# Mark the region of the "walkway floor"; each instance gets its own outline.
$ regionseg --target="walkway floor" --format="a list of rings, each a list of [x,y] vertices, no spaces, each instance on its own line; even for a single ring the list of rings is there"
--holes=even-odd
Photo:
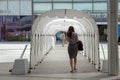
[[[44,61],[37,66],[36,69],[33,69],[30,74],[22,75],[12,75],[8,72],[10,68],[12,68],[13,63],[13,59],[18,58],[19,58],[22,51],[22,50],[26,44],[30,44],[28,43],[15,43],[7,44],[9,43],[3,44],[0,43],[0,55],[3,55],[1,56],[0,57],[0,80],[120,80],[120,75],[118,76],[108,76],[108,74],[107,73],[97,72],[93,66],[88,61],[79,51],[78,56],[78,60],[77,67],[78,71],[75,73],[70,73],[69,56],[68,58],[67,50],[67,46],[63,47],[60,46],[62,45],[56,45],[55,49],[54,49],[45,57]],[[26,50],[28,51],[25,55],[24,57],[27,58],[29,58],[29,48]],[[3,47],[4,45],[4,49]],[[10,47],[7,47],[8,46]]]
[[[55,48],[51,51],[50,52],[42,63],[40,63],[38,67],[34,70],[33,69],[32,74],[36,74],[40,76],[50,77],[54,78],[58,77],[59,78],[75,78],[75,77],[79,78],[81,77],[73,76],[69,76],[71,75],[70,70],[69,58],[67,52],[67,47],[62,47],[61,45],[57,45],[56,48]],[[77,69],[78,69],[77,73],[73,73],[75,76],[75,74],[79,75],[81,73],[97,73],[97,72],[94,68],[88,61],[89,60],[85,59],[80,53],[79,51],[78,58],[78,62],[77,66],[78,64]]]

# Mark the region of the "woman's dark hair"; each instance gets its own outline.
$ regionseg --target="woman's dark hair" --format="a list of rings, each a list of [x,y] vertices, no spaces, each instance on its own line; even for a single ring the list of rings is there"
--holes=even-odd
[[[68,37],[71,38],[72,34],[73,31],[74,33],[74,27],[72,26],[70,26],[67,33]]]

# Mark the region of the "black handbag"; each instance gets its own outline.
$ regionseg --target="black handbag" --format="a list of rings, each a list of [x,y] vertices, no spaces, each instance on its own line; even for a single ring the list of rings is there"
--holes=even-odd
[[[82,41],[78,40],[80,41],[77,42],[78,48],[79,51],[83,51],[83,45]]]

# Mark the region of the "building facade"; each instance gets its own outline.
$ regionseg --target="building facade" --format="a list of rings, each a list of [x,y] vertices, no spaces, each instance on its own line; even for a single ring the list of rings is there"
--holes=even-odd
[[[6,32],[11,31],[13,35],[14,33],[15,35],[15,31],[11,30],[8,30],[6,29],[11,27],[7,26],[6,28],[6,25],[10,25],[11,26],[14,22],[15,26],[16,26],[17,23],[20,29],[21,24],[23,26],[21,23],[21,18],[24,18],[25,16],[25,20],[29,20],[27,21],[27,25],[29,24],[29,26],[30,28],[30,24],[33,24],[29,21],[31,21],[32,16],[35,20],[36,17],[41,15],[45,12],[49,10],[58,9],[74,9],[83,11],[87,13],[92,16],[95,20],[97,24],[99,29],[100,39],[102,41],[107,41],[107,0],[0,0],[0,31],[0,39],[1,41],[8,40],[6,36],[9,36],[7,35],[8,33]],[[16,34],[25,33],[24,36],[29,33],[29,30],[27,32],[26,30],[24,31],[25,28],[22,28],[22,30],[17,30],[19,33]],[[118,20],[120,23],[120,0],[118,0]],[[18,18],[17,21],[13,20],[13,16],[14,17]],[[13,21],[13,23],[8,21],[8,19],[12,21]],[[15,30],[17,28],[13,29]],[[28,30],[29,28],[27,28]],[[10,35],[10,32],[9,33]]]
[[[30,0],[0,0],[0,41],[24,41],[28,40],[26,41],[30,40],[30,34],[32,23],[32,1]]]

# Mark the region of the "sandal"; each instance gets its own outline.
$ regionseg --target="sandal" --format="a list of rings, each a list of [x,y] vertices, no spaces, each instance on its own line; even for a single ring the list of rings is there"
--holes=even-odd
[[[77,68],[75,68],[74,71],[77,72]]]
[[[73,73],[76,71],[72,70],[69,72]]]

